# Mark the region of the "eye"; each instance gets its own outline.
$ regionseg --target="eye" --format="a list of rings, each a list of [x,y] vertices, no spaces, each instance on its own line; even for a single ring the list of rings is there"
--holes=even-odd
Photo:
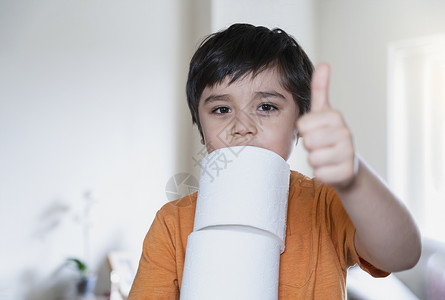
[[[221,107],[218,107],[212,110],[212,113],[220,114],[224,114],[232,112],[230,111],[232,110],[228,107],[224,106],[219,106]]]
[[[277,107],[271,104],[265,103],[261,104],[258,108],[258,110],[263,111],[269,112],[277,109]]]

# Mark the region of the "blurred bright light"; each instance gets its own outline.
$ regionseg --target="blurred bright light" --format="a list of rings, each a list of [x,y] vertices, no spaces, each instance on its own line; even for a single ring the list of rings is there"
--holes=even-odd
[[[388,132],[388,181],[395,192],[403,200],[414,215],[424,236],[439,240],[445,241],[445,165],[445,34],[394,43],[390,46],[388,58]]]

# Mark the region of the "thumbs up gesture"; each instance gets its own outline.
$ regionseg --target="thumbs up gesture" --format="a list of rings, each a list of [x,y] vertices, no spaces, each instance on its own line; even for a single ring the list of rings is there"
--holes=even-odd
[[[358,171],[358,164],[351,132],[348,126],[347,126],[341,113],[333,109],[329,102],[328,93],[330,74],[330,68],[328,64],[321,64],[316,67],[312,77],[311,88],[311,110],[297,121],[297,127],[300,135],[303,139],[303,144],[308,152],[308,160],[314,171],[314,174],[317,179],[336,188],[347,188],[353,181]]]

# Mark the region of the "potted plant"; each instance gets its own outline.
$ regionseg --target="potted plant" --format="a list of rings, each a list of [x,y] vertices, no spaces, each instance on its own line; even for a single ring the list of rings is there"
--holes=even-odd
[[[94,290],[96,285],[97,277],[89,272],[89,270],[86,263],[83,261],[77,258],[68,258],[68,262],[73,263],[74,263],[79,273],[79,277],[78,281],[76,285],[77,293],[80,296],[84,297],[93,296],[94,294]]]

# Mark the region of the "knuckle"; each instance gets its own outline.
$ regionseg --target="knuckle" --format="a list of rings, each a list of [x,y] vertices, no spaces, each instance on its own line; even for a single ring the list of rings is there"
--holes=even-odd
[[[303,145],[304,145],[306,149],[311,150],[313,149],[313,143],[314,145],[313,139],[311,135],[307,135],[305,136],[304,136],[302,140],[303,140]]]
[[[345,123],[344,118],[341,112],[337,111],[338,110],[333,110],[331,113],[331,117],[335,125],[340,126],[344,125]]]
[[[297,127],[300,132],[301,133],[302,133],[306,132],[308,127],[308,122],[309,124],[310,120],[308,120],[308,116],[306,115],[305,115],[301,117],[300,118],[297,122]]]
[[[345,139],[349,139],[353,136],[352,135],[348,129],[349,128],[343,127],[345,128],[342,128],[340,132],[341,136]]]

